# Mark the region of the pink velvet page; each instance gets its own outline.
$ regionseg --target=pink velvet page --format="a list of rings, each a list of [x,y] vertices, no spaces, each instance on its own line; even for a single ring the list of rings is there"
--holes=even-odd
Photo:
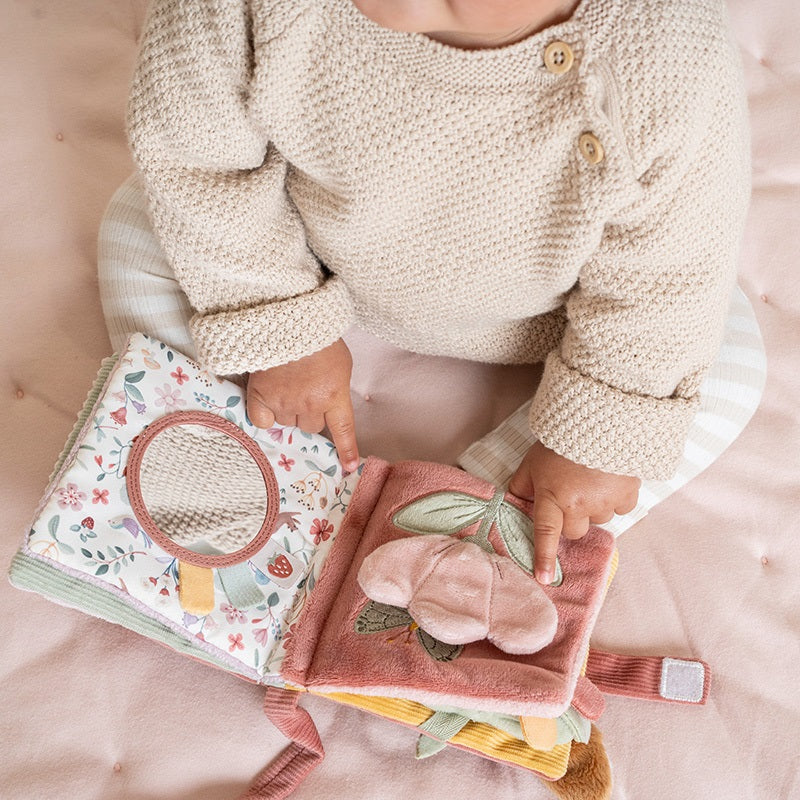
[[[614,546],[613,536],[595,527],[581,541],[562,540],[558,554],[564,575],[561,585],[544,589],[558,612],[558,626],[553,641],[539,652],[528,655],[509,655],[484,640],[465,645],[463,652],[452,661],[436,661],[410,636],[403,638],[397,631],[357,634],[354,623],[369,601],[356,581],[363,559],[381,545],[410,535],[392,524],[393,515],[416,500],[444,490],[460,492],[487,501],[492,498],[496,487],[460,470],[431,463],[407,461],[389,465],[377,459],[369,459],[332,552],[288,646],[282,674],[293,683],[320,691],[350,691],[533,716],[557,716],[569,706],[586,650],[590,632],[604,594]],[[489,539],[497,552],[507,555],[494,525]],[[480,520],[456,534],[459,538],[476,534]]]

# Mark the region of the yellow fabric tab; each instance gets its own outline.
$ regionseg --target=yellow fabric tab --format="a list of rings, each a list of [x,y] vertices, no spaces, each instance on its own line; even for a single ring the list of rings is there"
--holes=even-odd
[[[534,771],[549,779],[557,779],[566,773],[571,744],[558,745],[548,752],[536,751],[525,742],[485,723],[470,722],[449,741],[502,761],[510,762]],[[387,718],[417,727],[431,717],[434,712],[426,706],[416,702],[402,699],[334,692],[328,693],[311,691],[314,693],[341,703],[363,709]]]
[[[208,615],[215,607],[213,570],[209,568],[195,566],[179,560],[178,568],[179,576],[179,598],[181,606],[186,612],[198,616]]]

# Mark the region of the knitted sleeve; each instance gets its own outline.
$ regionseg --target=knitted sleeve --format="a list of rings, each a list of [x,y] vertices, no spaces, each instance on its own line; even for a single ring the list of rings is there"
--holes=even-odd
[[[284,188],[288,163],[270,142],[266,126],[253,118],[248,99],[257,61],[247,3],[230,0],[154,0],[146,23],[128,107],[128,132],[134,159],[143,180],[156,233],[195,312],[190,326],[201,360],[216,373],[227,374],[262,369],[302,357],[335,342],[352,322],[352,303],[342,281],[326,272],[307,245],[302,219]]]
[[[583,269],[566,302],[568,322],[560,346],[548,356],[529,419],[533,431],[543,444],[577,463],[615,473],[660,480],[672,477],[682,454],[690,423],[699,404],[698,389],[720,346],[750,189],[749,140],[746,109],[737,55],[726,40],[716,48],[706,40],[702,59],[688,58],[693,69],[700,62],[713,65],[675,91],[669,102],[653,85],[629,86],[626,130],[634,161],[642,157],[641,198],[608,223],[597,251]],[[636,105],[637,92],[654,100]],[[670,53],[675,62],[681,62],[681,53]]]

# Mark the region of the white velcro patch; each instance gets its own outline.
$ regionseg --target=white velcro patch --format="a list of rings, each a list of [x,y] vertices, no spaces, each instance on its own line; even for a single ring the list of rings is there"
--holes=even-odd
[[[705,674],[704,666],[700,662],[668,658],[663,658],[659,692],[661,697],[667,700],[676,700],[697,703],[702,700],[704,690]]]

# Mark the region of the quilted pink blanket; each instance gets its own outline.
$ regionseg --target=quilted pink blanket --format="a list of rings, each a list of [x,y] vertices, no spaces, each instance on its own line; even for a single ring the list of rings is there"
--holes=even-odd
[[[593,644],[606,650],[703,658],[715,675],[707,707],[687,707],[610,697],[601,725],[613,767],[617,800],[717,797],[741,800],[791,800],[800,796],[798,665],[800,661],[800,403],[800,296],[796,233],[800,228],[800,6],[793,0],[729,0],[746,70],[753,125],[753,203],[741,260],[741,284],[755,303],[770,362],[763,404],[741,437],[714,466],[620,538],[620,569],[601,615]],[[16,550],[101,359],[110,352],[99,304],[95,275],[95,243],[100,216],[113,191],[132,170],[122,129],[123,111],[146,0],[3,0],[0,6],[0,136],[3,188],[0,198],[0,239],[3,415],[0,460],[3,568]],[[11,798],[222,800],[234,797],[286,742],[261,714],[262,691],[125,631],[0,583],[5,636],[0,655],[0,796]],[[393,460],[408,457],[446,461],[515,408],[528,394],[534,371],[414,356],[388,348],[358,351],[354,385],[362,451]],[[295,794],[298,800],[474,796],[548,798],[548,791],[528,774],[449,749],[426,761],[413,760],[415,732],[319,698],[306,698],[326,746],[327,759]],[[712,69],[698,53],[697,70]],[[430,413],[448,403],[446,418]]]

